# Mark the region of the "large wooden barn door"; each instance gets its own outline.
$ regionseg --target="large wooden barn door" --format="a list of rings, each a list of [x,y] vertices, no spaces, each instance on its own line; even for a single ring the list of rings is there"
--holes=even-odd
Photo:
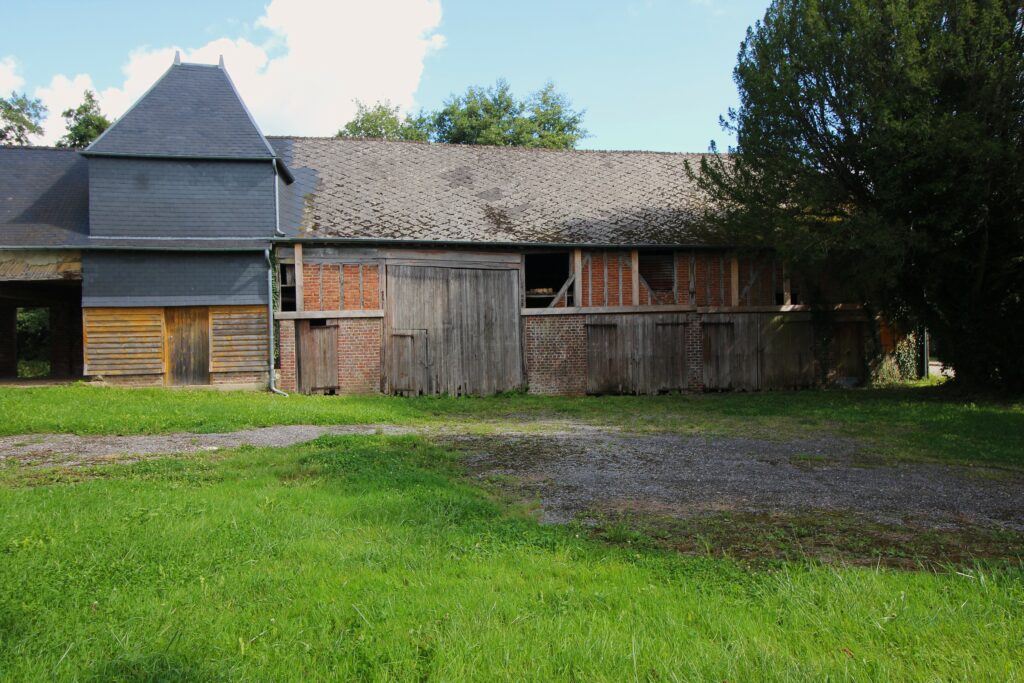
[[[685,337],[685,316],[672,314],[623,314],[619,315],[590,315],[587,320],[588,368],[588,394],[652,394],[685,390],[688,385],[688,370]]]
[[[388,392],[406,395],[430,394],[483,395],[519,388],[523,382],[521,340],[519,321],[519,274],[517,270],[397,265],[387,266],[386,387]]]
[[[300,392],[307,393],[332,391],[339,387],[338,361],[338,326],[332,321],[316,321],[302,320],[298,326],[298,387]]]
[[[209,384],[210,345],[209,338],[209,319],[207,307],[167,307],[164,312],[167,341],[167,378],[170,385],[200,385]]]

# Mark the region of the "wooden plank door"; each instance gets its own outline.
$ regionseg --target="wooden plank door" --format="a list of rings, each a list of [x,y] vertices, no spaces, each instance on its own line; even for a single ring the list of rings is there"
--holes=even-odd
[[[315,324],[311,321],[304,320],[297,326],[299,331],[297,364],[298,368],[298,387],[300,392],[307,393],[336,390],[339,386],[338,371],[338,327],[334,321],[322,321],[327,324]]]
[[[466,268],[389,264],[387,268],[387,295],[385,344],[386,392],[408,395],[431,394],[482,395],[520,388],[523,383],[521,337],[519,319],[519,275],[517,270]]]
[[[169,384],[178,386],[197,385],[205,385],[210,383],[209,365],[210,364],[209,319],[207,307],[166,307],[164,311],[167,348],[166,352],[167,380]]]
[[[645,359],[643,382],[637,388],[637,393],[653,394],[682,391],[688,388],[689,373],[687,352],[686,335],[687,324],[684,316],[675,314],[644,315],[644,332],[641,358]]]
[[[631,334],[626,316],[612,315],[589,315],[586,322],[587,342],[587,392],[591,394],[614,394],[631,393],[633,369]]]

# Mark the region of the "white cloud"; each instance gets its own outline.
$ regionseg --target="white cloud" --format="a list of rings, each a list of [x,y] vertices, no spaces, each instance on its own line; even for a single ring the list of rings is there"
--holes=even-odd
[[[24,84],[24,80],[18,73],[18,64],[12,56],[8,56],[0,59],[0,97],[7,97],[13,91],[21,88]]]
[[[271,35],[262,45],[243,38],[222,37],[195,48],[170,47],[133,50],[123,68],[124,83],[96,92],[102,109],[109,116],[120,116],[170,65],[177,49],[185,62],[215,63],[222,54],[229,73],[265,134],[331,135],[355,113],[353,98],[368,102],[386,99],[405,108],[412,108],[427,54],[444,46],[445,38],[436,32],[441,20],[441,0],[272,0],[255,24]],[[49,108],[49,117],[44,123],[46,133],[41,142],[51,143],[65,131],[59,112],[81,102],[83,89],[94,89],[89,74],[79,74],[71,78],[60,73],[34,92]],[[15,78],[13,59],[0,60],[0,86],[8,69]]]

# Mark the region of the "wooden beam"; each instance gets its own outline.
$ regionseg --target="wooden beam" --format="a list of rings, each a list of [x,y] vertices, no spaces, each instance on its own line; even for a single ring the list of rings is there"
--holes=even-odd
[[[334,319],[343,318],[380,318],[384,317],[384,312],[380,309],[369,309],[367,310],[344,310],[322,311],[280,311],[275,313],[275,319],[282,320]]]
[[[541,308],[521,309],[521,316],[556,315],[605,314],[635,313],[639,314],[646,313],[650,314],[667,313],[692,312],[698,311],[697,307],[681,305],[658,305],[654,306],[594,306],[559,308]]]
[[[731,259],[731,306],[735,307],[739,305],[740,296],[739,285],[739,262],[737,257],[733,256]]]
[[[296,312],[302,312],[304,309],[304,289],[303,266],[303,245],[299,243],[294,244],[295,278]]]
[[[792,293],[791,280],[789,276],[788,271],[784,270],[783,281],[783,305],[792,305]]]
[[[573,292],[574,296],[573,301],[574,306],[579,307],[582,303],[582,249],[573,249]]]
[[[634,249],[630,251],[631,271],[631,279],[632,301],[632,306],[639,306],[640,302],[638,258],[638,250]]]

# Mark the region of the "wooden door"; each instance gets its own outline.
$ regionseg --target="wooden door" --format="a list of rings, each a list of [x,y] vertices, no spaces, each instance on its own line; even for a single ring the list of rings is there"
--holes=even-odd
[[[165,326],[167,341],[166,361],[167,365],[167,380],[169,384],[178,386],[187,385],[205,385],[210,383],[209,366],[210,362],[209,319],[207,307],[168,307],[164,309]]]
[[[654,394],[685,390],[688,385],[688,370],[685,333],[686,325],[684,314],[621,314],[617,315],[590,315],[587,320],[587,343],[588,359],[587,372],[588,394]]]
[[[307,393],[336,390],[339,386],[338,371],[338,328],[335,321],[316,321],[317,325],[313,321],[303,320],[298,326],[298,387],[300,392]]]
[[[430,394],[485,395],[518,388],[523,384],[521,339],[519,321],[519,274],[517,270],[443,267],[389,264],[387,268],[387,297],[385,350],[386,390],[390,393],[409,395]]]
[[[759,314],[742,314],[707,315],[702,322],[704,362],[704,387],[708,390],[737,390],[756,391],[762,388],[762,366],[761,323]]]

